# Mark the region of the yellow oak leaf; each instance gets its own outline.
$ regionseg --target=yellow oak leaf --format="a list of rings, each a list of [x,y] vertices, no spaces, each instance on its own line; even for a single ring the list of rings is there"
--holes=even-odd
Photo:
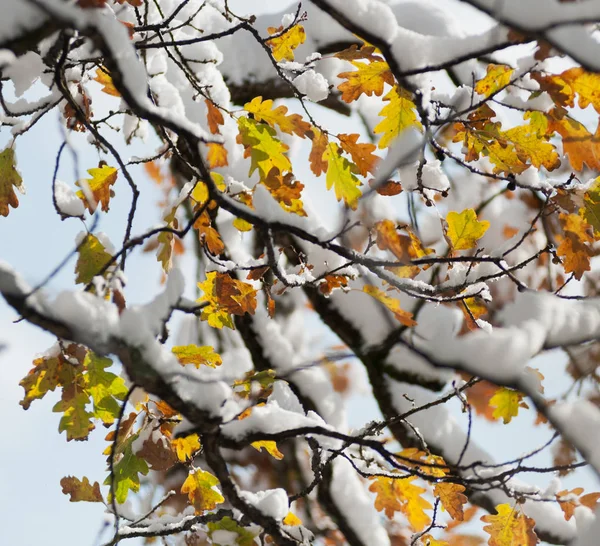
[[[436,484],[434,491],[434,495],[439,498],[443,507],[450,515],[454,520],[461,521],[464,519],[463,505],[467,503],[468,499],[463,493],[465,491],[465,487],[459,484],[448,482],[441,482]]]
[[[199,346],[191,344],[193,345],[177,346],[173,347],[172,351],[182,365],[191,364],[198,368],[203,365],[215,368],[222,364],[221,356],[214,352],[213,346]]]
[[[289,134],[295,134],[303,139],[307,136],[307,132],[311,130],[311,124],[304,121],[299,114],[287,114],[288,108],[283,105],[273,108],[273,100],[270,99],[263,101],[261,96],[257,96],[250,102],[245,104],[244,108],[247,112],[251,113],[256,121],[266,123],[273,128],[279,127],[282,132]]]
[[[76,195],[83,201],[90,213],[94,213],[98,205],[101,205],[101,210],[108,213],[110,199],[114,194],[112,187],[117,179],[117,169],[106,165],[101,165],[100,167],[89,169],[87,172],[91,175],[92,179],[86,179],[76,182],[76,185],[82,188]]]
[[[413,314],[409,312],[402,310],[400,306],[400,302],[396,299],[389,296],[377,287],[370,285],[364,285],[363,291],[378,300],[390,310],[398,321],[405,326],[412,327],[417,324],[413,319]]]
[[[501,136],[511,142],[514,147],[517,157],[524,163],[529,163],[538,169],[543,167],[550,171],[554,170],[560,166],[561,162],[555,148],[551,143],[547,141],[549,128],[547,117],[543,113],[537,112],[526,112],[523,119],[530,120],[529,124],[516,127],[502,132]]]
[[[212,510],[219,504],[223,503],[225,499],[221,494],[219,490],[214,488],[220,483],[218,479],[208,472],[198,469],[193,469],[188,475],[181,488],[181,493],[187,493],[190,503],[194,506],[196,514],[200,514],[207,510]]]
[[[276,138],[275,130],[266,124],[258,122],[247,117],[241,116],[238,120],[239,133],[237,137],[237,142],[244,145],[245,148],[244,157],[251,157],[251,163],[249,175],[252,175],[258,168],[261,179],[265,178],[274,166],[282,173],[291,171],[291,164],[285,153],[290,148]]]
[[[168,273],[172,267],[173,263],[173,255],[176,249],[175,244],[175,235],[171,232],[165,231],[160,233],[157,238],[158,245],[157,256],[158,261],[162,264],[163,272]],[[178,229],[178,221],[176,217],[177,208],[173,207],[168,215],[166,215],[164,220],[169,228]]]
[[[359,188],[361,184],[353,171],[353,166],[345,157],[341,155],[341,151],[336,143],[330,142],[327,146],[322,158],[328,162],[328,167],[326,177],[326,186],[329,191],[333,187],[335,191],[336,198],[339,202],[342,198],[346,205],[352,209],[356,209],[361,192]]]
[[[487,97],[506,87],[509,83],[514,70],[506,65],[489,64],[487,67],[487,71],[486,76],[477,82],[475,86],[475,91],[479,94]]]
[[[294,61],[294,50],[304,42],[306,38],[306,34],[302,25],[297,24],[278,36],[269,39],[265,42],[271,49],[273,56],[278,63],[283,60],[290,61]],[[281,33],[284,28],[280,26],[279,28],[272,27],[268,27],[267,30],[270,35]]]
[[[199,435],[194,433],[185,437],[173,439],[171,445],[176,454],[179,461],[184,462],[192,460],[193,456],[200,448]]]
[[[583,207],[580,208],[579,213],[586,223],[593,227],[594,237],[600,237],[600,176],[594,182],[587,190],[584,194]],[[574,218],[570,225],[564,227],[564,229],[577,233],[584,242],[592,242],[589,238],[585,238],[586,227],[574,223]]]
[[[9,147],[4,150],[0,153],[0,215],[6,217],[9,213],[9,206],[13,208],[17,208],[19,204],[18,199],[14,191],[15,187],[20,193],[25,194],[25,189],[22,178],[16,168],[16,157],[13,149]]]
[[[214,169],[219,167],[223,167],[228,165],[228,153],[226,148],[222,144],[218,143],[208,143],[208,149],[207,158],[208,164],[211,169]]]
[[[373,174],[375,173],[377,162],[381,159],[372,152],[376,149],[376,145],[369,143],[358,143],[359,134],[339,134],[338,136],[342,149],[352,157],[352,160],[357,167],[362,176],[366,176],[369,172]]]
[[[478,221],[476,212],[472,209],[466,209],[459,213],[453,211],[449,212],[446,217],[447,226],[446,236],[451,245],[454,250],[463,250],[475,248],[478,240],[483,236],[491,224],[487,221]]]
[[[109,71],[105,67],[101,67],[96,70],[96,76],[92,79],[98,82],[103,86],[102,90],[103,92],[112,96],[119,97],[121,96],[119,92],[114,85],[112,78]]]
[[[104,246],[96,236],[88,233],[83,240],[78,246],[78,258],[75,268],[76,277],[75,282],[80,283],[87,284],[92,281],[93,277],[99,274],[105,265],[112,259],[112,255],[106,251]]]
[[[375,134],[383,134],[377,146],[381,149],[388,147],[394,139],[406,129],[410,127],[414,127],[421,130],[422,126],[420,122],[417,118],[415,105],[412,101],[409,93],[405,90],[395,85],[382,99],[389,103],[379,112],[379,116],[384,118],[373,130]]]
[[[385,511],[386,516],[391,520],[394,516],[394,512],[402,512],[407,518],[412,527],[416,531],[421,531],[430,523],[431,519],[424,511],[432,508],[432,505],[421,496],[427,490],[412,483],[416,478],[414,476],[393,478],[381,476],[373,478],[374,480],[368,490],[376,494],[375,507],[378,511]]]
[[[489,546],[534,546],[540,541],[534,531],[535,522],[530,518],[523,514],[519,506],[512,507],[507,503],[496,506],[497,515],[486,515],[481,517],[481,520],[489,525],[484,526],[484,531],[491,535],[488,542]]]
[[[278,449],[277,445],[275,441],[257,441],[251,443],[251,446],[259,452],[263,448],[273,457],[278,460],[284,459],[284,455]]]
[[[598,114],[600,114],[600,75],[586,71],[581,67],[575,67],[565,71],[560,74],[560,78],[570,86],[573,92],[578,95],[578,104],[580,108],[585,108],[591,103]]]
[[[394,77],[387,63],[382,60],[366,63],[355,61],[349,61],[358,70],[340,73],[337,77],[348,80],[339,85],[338,88],[342,93],[342,100],[349,103],[357,99],[363,94],[370,96],[374,95],[379,96],[383,95],[384,84],[394,85]]]
[[[519,407],[528,408],[527,404],[523,400],[523,395],[517,391],[501,386],[490,400],[490,406],[496,408],[493,413],[493,417],[497,419],[502,418],[505,425],[508,424],[512,419],[518,415]]]
[[[100,486],[98,482],[90,483],[88,478],[84,477],[82,481],[72,476],[66,476],[59,481],[62,488],[62,493],[70,496],[70,502],[103,502],[103,498],[100,490]]]

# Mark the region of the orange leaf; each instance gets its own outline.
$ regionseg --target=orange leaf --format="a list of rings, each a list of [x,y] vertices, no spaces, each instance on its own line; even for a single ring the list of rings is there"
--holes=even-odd
[[[465,491],[465,487],[459,484],[448,482],[441,482],[435,485],[434,493],[440,500],[444,509],[447,511],[454,520],[462,521],[464,517],[463,505],[467,503],[468,499],[463,493]]]
[[[103,499],[98,482],[90,483],[87,477],[84,477],[82,481],[75,477],[70,476],[61,478],[60,482],[63,494],[70,496],[70,502],[78,502],[82,501],[87,502],[103,502]]]
[[[325,152],[329,143],[327,135],[315,127],[312,128],[312,136],[309,135],[312,141],[312,146],[309,158],[311,171],[317,176],[318,176],[327,171],[328,165],[328,161],[322,158]]]
[[[278,168],[273,167],[262,182],[267,188],[274,199],[279,203],[282,208],[288,212],[294,213],[300,216],[306,216],[301,198],[301,192],[305,185],[294,179],[293,173],[288,173],[282,176]]]
[[[220,132],[219,126],[221,126],[224,124],[224,120],[223,115],[219,108],[217,108],[213,102],[207,99],[206,98],[205,102],[207,109],[207,118],[210,132],[213,134],[219,134]]]
[[[338,77],[347,80],[337,87],[342,93],[342,100],[349,103],[357,99],[363,94],[370,96],[374,95],[379,96],[383,95],[384,84],[394,85],[394,78],[388,65],[384,60],[367,63],[353,61],[349,61],[357,70],[350,72],[339,73]]]
[[[376,165],[380,158],[372,153],[377,147],[373,144],[369,143],[361,144],[357,143],[359,136],[358,134],[339,134],[338,136],[342,149],[351,155],[353,161],[358,168],[361,175],[366,177],[368,172],[375,173]]]

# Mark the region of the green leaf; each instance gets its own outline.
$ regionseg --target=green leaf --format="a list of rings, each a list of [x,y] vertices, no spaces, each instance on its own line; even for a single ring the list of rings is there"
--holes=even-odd
[[[78,283],[88,284],[104,267],[112,258],[112,255],[106,252],[105,248],[98,238],[91,234],[87,234],[78,249],[78,259],[75,268],[75,272],[77,275],[75,282]]]
[[[240,526],[236,521],[229,517],[225,517],[217,522],[209,522],[207,526],[209,530],[208,535],[214,546],[228,546],[231,542],[224,543],[220,543],[213,538],[214,533],[219,530],[226,531],[237,534],[236,540],[236,544],[240,546],[254,546],[256,535],[246,528]]]
[[[113,493],[117,502],[122,505],[127,498],[129,491],[138,492],[140,487],[140,478],[138,474],[147,475],[149,471],[149,467],[145,460],[138,457],[133,453],[132,444],[138,436],[137,433],[128,437],[121,446],[121,456],[115,456],[118,460],[114,465],[114,489]],[[111,485],[111,476],[109,475],[104,482],[104,485]]]
[[[87,369],[86,379],[87,383],[86,389],[93,401],[93,413],[94,417],[101,419],[103,423],[108,425],[112,424],[119,415],[120,407],[119,401],[125,400],[128,390],[123,379],[113,373],[105,371],[114,363],[108,358],[100,357],[89,351],[83,364]]]

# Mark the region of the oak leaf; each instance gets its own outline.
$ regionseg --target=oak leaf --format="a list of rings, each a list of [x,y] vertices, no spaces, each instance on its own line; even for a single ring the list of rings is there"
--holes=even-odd
[[[432,505],[421,496],[427,490],[411,483],[416,479],[414,476],[393,478],[382,476],[378,476],[370,486],[369,491],[376,493],[375,508],[379,511],[384,510],[386,515],[389,519],[393,518],[395,512],[402,512],[407,518],[412,527],[416,531],[421,531],[430,523],[431,519],[424,511],[432,508]]]
[[[294,60],[294,50],[304,42],[306,38],[306,34],[302,25],[296,24],[278,36],[268,39],[265,43],[271,48],[274,59],[279,62],[283,60],[290,61]],[[272,35],[283,32],[283,26],[278,28],[272,27],[267,28],[268,33]]]
[[[78,283],[88,284],[106,265],[112,259],[112,255],[106,251],[105,247],[96,236],[88,233],[78,246],[78,257],[75,268],[76,277],[75,282]]]
[[[70,496],[70,502],[104,502],[100,489],[100,486],[98,482],[90,483],[88,477],[83,477],[83,480],[79,480],[78,478],[71,476],[61,478],[60,483],[63,494]]]
[[[472,209],[465,209],[460,213],[453,211],[449,212],[446,217],[447,226],[446,236],[451,246],[454,250],[463,250],[475,248],[479,239],[485,234],[490,225],[489,221],[478,221],[476,212]]]
[[[565,116],[561,118],[549,117],[549,131],[556,132],[562,137],[563,153],[567,155],[572,168],[577,171],[582,171],[584,163],[589,168],[593,170],[600,170],[600,123],[595,134],[592,135],[583,124],[571,118]]]
[[[104,164],[97,168],[87,169],[92,178],[82,180],[75,183],[83,189],[78,191],[77,195],[83,202],[90,213],[94,213],[99,204],[102,211],[108,212],[109,208],[110,198],[115,195],[112,187],[117,179],[117,169]]]
[[[119,447],[115,457],[116,462],[113,466],[113,476],[109,475],[103,484],[111,486],[114,483],[113,495],[118,503],[122,504],[126,501],[129,491],[137,492],[140,488],[140,474],[147,475],[149,471],[148,465],[144,459],[137,456],[133,451],[132,445],[140,433],[131,434]]]
[[[489,546],[535,546],[539,540],[533,529],[535,522],[524,514],[521,510],[519,506],[512,507],[508,504],[499,504],[496,508],[496,515],[481,516],[481,521],[489,524],[482,529],[490,535]]]
[[[187,493],[190,502],[195,508],[196,514],[200,514],[205,511],[214,509],[219,504],[223,503],[225,499],[215,487],[219,484],[219,480],[214,476],[208,472],[198,469],[192,469],[188,475],[181,488],[181,493]]]
[[[291,171],[291,163],[285,154],[289,148],[276,138],[275,130],[266,124],[258,122],[249,118],[243,116],[238,119],[239,133],[237,137],[237,142],[244,145],[245,148],[244,157],[251,157],[251,164],[249,174],[250,176],[258,169],[261,179],[265,178],[274,166],[282,173]]]
[[[271,195],[285,211],[296,214],[300,216],[307,216],[302,204],[301,195],[304,185],[295,179],[293,173],[287,173],[283,176],[277,167],[273,167],[264,180],[262,180],[262,184],[268,189]]]
[[[203,292],[203,296],[197,301],[209,303],[202,309],[201,320],[207,320],[210,326],[220,329],[224,326],[235,329],[230,314],[241,316],[246,313],[254,314],[256,307],[256,291],[252,285],[232,278],[229,274],[212,271],[206,274],[206,281],[197,284]]]
[[[92,79],[104,87],[101,88],[103,92],[111,96],[120,97],[121,95],[114,85],[112,78],[109,71],[105,67],[101,67],[96,70],[96,76]]]
[[[299,114],[287,114],[288,110],[287,106],[281,105],[273,109],[273,100],[270,99],[263,101],[261,96],[257,96],[250,102],[245,104],[244,108],[247,112],[251,113],[256,121],[266,123],[273,128],[279,127],[282,132],[289,134],[295,134],[303,139],[307,136],[307,132],[311,130],[311,124],[304,121]]]
[[[185,437],[173,439],[171,443],[173,449],[174,449],[178,459],[182,462],[192,461],[193,456],[201,447],[198,434],[194,433]]]
[[[312,145],[309,159],[311,171],[317,176],[318,176],[327,171],[328,165],[328,161],[323,158],[329,142],[327,135],[323,133],[317,128],[313,127],[309,136],[312,141]]]
[[[534,531],[535,522],[530,518],[523,514],[519,506],[511,507],[508,503],[496,506],[497,515],[486,515],[481,517],[482,522],[489,523],[483,529],[490,535],[489,546],[534,546],[540,541]]]
[[[379,96],[383,95],[384,84],[394,85],[394,77],[387,63],[381,59],[367,63],[352,61],[349,62],[358,70],[338,74],[339,78],[348,80],[339,85],[338,88],[342,93],[342,100],[348,103],[356,100],[363,94],[370,96],[374,95]]]
[[[354,172],[355,167],[345,157],[341,155],[341,151],[336,143],[330,142],[327,146],[323,156],[323,160],[327,160],[328,164],[326,179],[326,186],[329,191],[333,186],[338,202],[343,199],[346,205],[352,209],[356,209],[358,204],[358,200],[362,194],[359,188],[361,184]]]
[[[487,67],[487,71],[486,76],[477,82],[474,89],[478,94],[482,95],[486,98],[504,88],[509,84],[514,70],[506,65],[489,64]]]
[[[376,299],[388,308],[399,322],[405,326],[410,327],[416,326],[417,322],[413,320],[413,314],[409,312],[402,310],[400,306],[400,302],[398,300],[391,297],[377,287],[370,285],[364,285],[363,291]]]
[[[342,149],[351,156],[353,162],[357,167],[362,176],[367,176],[368,173],[374,174],[377,163],[380,159],[377,155],[373,154],[373,151],[376,150],[376,145],[369,143],[364,143],[362,144],[357,142],[359,135],[357,134],[339,134],[338,137]]]
[[[0,154],[0,215],[6,217],[9,213],[9,206],[13,208],[17,208],[19,204],[18,199],[14,191],[15,187],[20,193],[25,194],[25,189],[22,178],[16,168],[16,159],[14,150],[10,147],[3,150]]]
[[[224,167],[228,165],[228,153],[226,147],[219,143],[208,143],[208,149],[207,158],[208,164],[211,169],[215,169],[220,167]]]
[[[218,128],[224,124],[224,118],[222,113],[218,107],[211,101],[205,98],[205,102],[207,110],[207,118],[209,129],[212,134],[220,134],[220,129]]]
[[[575,510],[578,506],[585,506],[593,511],[600,497],[600,493],[590,493],[583,496],[584,488],[578,487],[570,491],[566,490],[561,491],[556,494],[556,498],[564,514],[565,520],[569,521],[574,516]]]
[[[284,457],[283,453],[280,452],[275,441],[269,441],[266,440],[262,441],[251,442],[251,446],[259,452],[264,448],[266,452],[267,452],[273,457],[278,460],[282,460]]]
[[[188,364],[192,364],[197,368],[203,365],[215,368],[222,364],[221,356],[214,351],[213,347],[209,346],[199,346],[191,344],[193,345],[177,346],[173,347],[172,351],[176,356],[180,363],[184,365]]]
[[[382,99],[388,103],[379,113],[379,116],[385,118],[372,130],[376,134],[383,134],[377,146],[381,149],[388,147],[394,139],[400,135],[404,130],[410,127],[414,127],[421,130],[422,126],[416,115],[416,107],[407,91],[395,85]]]
[[[518,415],[519,408],[528,408],[528,406],[523,400],[523,395],[517,391],[504,387],[500,387],[492,397],[490,400],[490,405],[495,408],[492,416],[497,419],[502,418],[505,425],[508,424],[512,419]]]
[[[213,546],[229,546],[232,544],[239,546],[253,546],[256,544],[255,540],[256,534],[249,529],[241,526],[234,520],[227,516],[217,522],[208,522],[207,524],[209,537]],[[225,533],[217,534],[218,531],[225,531]],[[232,537],[234,540],[232,543]]]
[[[464,517],[463,505],[467,503],[469,499],[462,493],[465,491],[465,487],[459,484],[448,482],[441,482],[436,484],[434,491],[434,495],[439,498],[443,507],[450,515],[455,520],[462,521]]]
[[[85,377],[85,390],[90,396],[93,403],[93,416],[101,420],[106,425],[113,424],[120,412],[120,402],[124,400],[128,393],[128,389],[122,377],[121,377],[105,369],[113,365],[112,359],[101,357],[89,350],[86,356],[83,364],[86,370]]]
[[[91,422],[94,415],[87,410],[87,407],[91,401],[90,397],[81,386],[76,383],[72,383],[63,387],[60,401],[55,404],[52,411],[63,414],[59,422],[59,432],[66,432],[67,441],[75,440],[79,441],[86,440],[90,432],[96,426]]]

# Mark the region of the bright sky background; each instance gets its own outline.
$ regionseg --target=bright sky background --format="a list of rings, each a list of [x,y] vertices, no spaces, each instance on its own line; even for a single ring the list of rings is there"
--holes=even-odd
[[[102,482],[105,476],[105,430],[95,430],[87,442],[66,442],[65,436],[57,431],[59,416],[50,411],[58,399],[57,393],[50,393],[42,401],[35,401],[26,413],[18,404],[24,392],[18,384],[30,368],[34,354],[49,349],[55,339],[27,323],[11,324],[16,315],[3,301],[0,305],[0,343],[8,346],[0,355],[0,413],[3,417],[2,437],[0,449],[0,544],[60,546],[70,545],[93,546],[103,523],[103,506],[85,503],[71,504],[61,492],[59,481],[63,476],[72,475]],[[38,283],[73,249],[75,236],[84,228],[79,220],[72,219],[62,222],[53,210],[51,199],[51,183],[56,153],[62,141],[58,113],[53,112],[17,141],[18,166],[27,187],[27,195],[19,196],[20,206],[0,221],[0,258],[13,266],[32,284]],[[547,440],[550,433],[543,427],[531,428],[531,416],[521,416],[509,427],[475,421],[474,436],[499,459],[513,457]],[[148,301],[157,291],[159,274],[154,255],[137,253],[128,263],[126,274],[129,280],[127,290],[128,304]],[[131,169],[142,192],[133,233],[139,233],[160,220],[157,204],[160,194],[141,168]],[[121,179],[115,187],[116,197],[112,200],[110,213],[101,218],[98,230],[106,232],[115,246],[120,246],[130,199],[126,183]],[[75,175],[71,155],[66,152],[58,177],[73,186],[75,178],[84,177],[86,169],[97,166],[99,157],[92,147],[85,145],[85,137],[78,137],[79,174]],[[349,417],[354,427],[359,427],[377,416],[373,401],[366,396],[357,397]],[[540,368],[545,375],[547,392],[559,392],[566,378],[551,371],[563,367],[562,358],[546,358]],[[229,0],[233,9],[253,13],[282,10],[283,1]],[[360,124],[319,109],[320,121],[337,132],[356,132]],[[54,295],[62,289],[73,287],[74,259],[47,287],[47,293]],[[137,142],[123,152],[124,157],[148,155],[153,146]],[[182,267],[193,280],[193,263],[184,261]],[[308,180],[312,177],[305,167],[297,173],[300,180]],[[4,146],[10,136],[5,128],[0,134],[0,147]],[[332,335],[320,341],[324,345],[336,343]],[[571,487],[587,480],[579,479],[566,481]],[[457,418],[466,424],[466,419],[456,406]],[[531,481],[545,484],[547,479],[533,476]],[[590,479],[587,492],[598,486]],[[548,462],[545,457],[536,461]]]

